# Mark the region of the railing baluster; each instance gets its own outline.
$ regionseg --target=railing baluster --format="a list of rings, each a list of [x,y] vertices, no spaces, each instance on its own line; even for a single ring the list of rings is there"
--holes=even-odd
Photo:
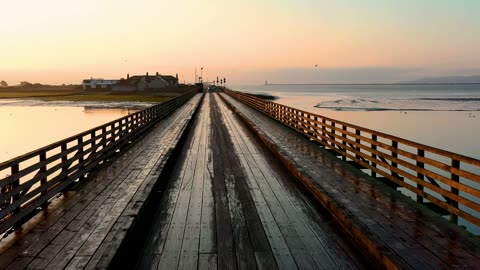
[[[322,118],[322,140],[325,146],[329,143],[327,141],[326,138],[326,119]]]
[[[398,155],[394,150],[394,149],[398,149],[398,142],[393,140],[392,141],[392,148],[393,148],[391,152],[392,157],[397,158],[398,156]],[[391,161],[391,166],[395,168],[399,167],[398,166],[397,162]],[[398,174],[396,173],[392,170],[391,169],[391,174],[392,176],[396,176]]]
[[[84,160],[83,153],[84,147],[83,142],[83,138],[82,136],[78,138],[77,143],[79,146],[78,154],[79,154],[78,162],[79,164],[79,171],[81,172],[84,168]],[[84,173],[81,173],[79,177],[79,179],[81,182],[84,178]]]
[[[377,148],[377,146],[375,144],[371,143],[371,146],[372,150],[376,150]],[[377,135],[373,134],[372,135],[372,139],[373,141],[377,141]],[[376,172],[372,170],[371,172],[371,176],[374,177],[376,177]],[[377,155],[373,153],[372,154],[372,158],[375,160],[377,159]],[[375,168],[376,168],[376,161],[374,161],[373,160],[371,165]]]
[[[361,131],[358,129],[356,129],[355,132],[356,135],[359,136],[361,135]],[[356,143],[360,144],[361,142],[360,138],[357,138],[355,139]],[[361,156],[357,153],[356,153],[355,157],[358,159],[360,159]],[[361,148],[357,146],[358,148],[358,152],[362,151],[361,150]]]
[[[63,143],[61,146],[61,151],[62,155],[63,155],[61,159],[62,161],[63,166],[62,167],[62,173],[66,174],[68,167],[67,168],[66,163],[68,159],[68,155],[66,154],[67,148],[67,143]],[[66,178],[69,175],[65,175]]]
[[[344,155],[342,156],[342,160],[345,161],[347,160],[347,150],[346,145],[347,147],[347,140],[346,142],[347,136],[346,132],[347,130],[347,126],[345,125],[343,125],[342,128],[343,131],[342,136],[344,138],[342,142],[343,145],[345,146],[343,150],[344,150]]]
[[[423,149],[417,149],[417,155],[420,157],[424,157],[425,155],[425,153]],[[424,163],[420,161],[417,160],[416,162],[416,166],[423,169],[424,167]],[[423,203],[423,197],[417,194],[416,199],[417,202],[422,203]],[[424,176],[422,173],[418,172],[417,171],[417,176],[419,179],[424,180]],[[424,189],[423,185],[417,184],[417,188],[419,191],[423,191]]]
[[[45,162],[46,158],[46,154],[47,153],[43,152],[39,155],[39,162],[41,163]],[[45,164],[44,164],[40,167],[39,172],[40,174],[45,173],[46,173],[47,169],[46,170],[47,165]],[[47,184],[47,176],[44,176],[40,181],[40,186],[43,186]],[[46,188],[45,190],[41,192],[41,195],[42,197],[47,195],[48,191]],[[41,205],[41,207],[44,208],[44,209],[48,207],[48,200]]]
[[[331,124],[331,132],[333,133],[332,136],[332,140],[336,141],[335,133],[336,135],[335,128],[335,122],[332,121]],[[335,149],[336,145],[336,144],[332,142],[330,143],[331,147],[329,148]]]
[[[17,163],[11,166],[11,176],[15,178],[16,178],[18,173],[19,173],[19,164]],[[20,179],[16,179],[16,180],[12,182],[12,190],[20,186]],[[13,204],[20,199],[20,192],[12,196],[12,204]],[[20,205],[19,205],[12,211],[14,215],[20,211]]]
[[[454,168],[459,169],[460,167],[460,161],[455,159],[452,159],[451,163],[451,167]],[[450,219],[453,223],[458,224],[458,216],[452,213],[450,215]],[[460,179],[459,176],[453,173],[451,175],[451,179],[456,182],[459,182]],[[457,188],[451,187],[451,193],[457,195],[459,194],[459,190]],[[458,202],[454,200],[450,200],[450,205],[451,205],[456,208],[458,208]]]

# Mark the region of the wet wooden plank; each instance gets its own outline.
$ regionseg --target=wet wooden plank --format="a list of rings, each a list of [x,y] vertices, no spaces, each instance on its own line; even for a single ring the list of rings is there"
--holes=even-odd
[[[215,212],[215,205],[213,191],[212,179],[213,175],[213,164],[211,164],[213,158],[211,151],[207,148],[206,157],[207,162],[204,181],[203,192],[202,207],[201,230],[200,242],[199,253],[213,253],[217,251],[216,239]]]
[[[204,176],[203,186],[202,205],[201,229],[199,253],[214,253],[217,251],[216,242],[215,209],[215,204],[213,192],[213,158],[211,149],[212,139],[211,135],[212,131],[211,126],[210,109],[210,95],[206,95],[204,102],[207,107],[208,105],[208,112],[205,114],[207,118],[205,134],[206,138],[203,155],[199,158],[204,160],[201,167],[205,168],[203,172]]]
[[[201,254],[199,255],[198,270],[216,270],[217,268],[217,254],[213,254]]]
[[[255,174],[254,169],[250,168],[250,165],[247,159],[242,153],[247,153],[248,149],[240,141],[239,134],[231,136],[235,149],[246,176],[248,184],[250,188],[250,192],[264,229],[266,235],[272,248],[272,250],[279,268],[290,269],[294,269],[297,267],[278,225],[275,220],[262,192],[255,180],[256,175]]]
[[[211,100],[212,107],[210,113],[211,114],[212,128],[212,140],[218,142],[211,145],[212,152],[214,157],[213,162],[213,168],[214,174],[213,181],[215,205],[217,252],[217,264],[219,269],[237,269],[237,265],[235,249],[235,244],[233,234],[232,222],[229,209],[225,180],[224,167],[225,169],[225,161],[222,157],[222,153],[226,153],[220,149],[222,144],[220,142],[223,132],[221,128],[221,120],[217,117],[215,117],[215,113],[218,109],[212,102]]]
[[[300,206],[303,202],[297,197],[287,195],[285,187],[281,186],[278,181],[279,176],[274,174],[274,171],[270,168],[265,159],[259,152],[254,145],[251,140],[247,139],[238,122],[231,118],[229,122],[232,132],[242,139],[241,144],[246,145],[245,155],[249,155],[250,167],[257,165],[262,174],[256,177],[257,183],[261,183],[262,189],[264,194],[271,194],[272,204],[276,206],[277,213],[273,215],[284,220],[277,220],[278,224],[283,224],[284,228],[289,228],[289,231],[285,230],[286,235],[291,234],[292,244],[297,245],[297,253],[301,256],[295,261],[301,261],[299,268],[308,267],[314,267],[312,263],[315,261],[318,267],[332,269],[336,267],[335,263],[332,260],[325,249],[327,246],[323,246],[318,240],[311,228],[306,222],[303,215],[301,215],[298,208],[303,208],[306,206]],[[304,258],[307,253],[309,257]],[[289,248],[292,252],[292,247]]]
[[[266,180],[266,175],[271,178],[271,173],[267,165],[262,161],[258,151],[249,140],[243,139],[247,136],[231,121],[229,130],[233,135],[239,139],[238,144],[245,146],[242,152],[249,167],[253,175],[253,179],[261,191],[268,206],[276,222],[277,223],[287,245],[298,267],[301,268],[310,269],[315,268],[315,263],[310,255],[308,255],[308,251],[305,246],[300,236],[295,229],[291,221],[286,214],[284,209],[274,190],[272,190]],[[291,205],[286,205],[285,208],[291,207]],[[284,203],[288,204],[288,200]]]
[[[198,147],[195,158],[196,162],[194,170],[193,180],[191,190],[191,194],[182,247],[178,269],[193,269],[197,268],[199,249],[202,212],[202,202],[204,183],[204,179],[206,172],[206,150],[208,143],[208,138],[207,134],[209,126],[208,119],[208,104],[204,104],[201,109],[199,127],[198,125],[199,133]]]
[[[83,257],[76,257],[72,259],[69,263],[64,269],[67,270],[71,270],[84,269],[88,263],[88,262],[90,259],[90,257],[89,256],[85,256]]]
[[[158,269],[175,269],[177,268],[181,250],[185,228],[186,218],[188,211],[188,204],[190,196],[190,190],[181,190],[179,194],[178,200],[172,220],[172,221],[168,229],[168,233],[162,253]]]

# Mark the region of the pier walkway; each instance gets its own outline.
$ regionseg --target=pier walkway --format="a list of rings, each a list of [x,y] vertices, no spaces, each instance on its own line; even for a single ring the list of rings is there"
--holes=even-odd
[[[77,184],[71,185],[26,221],[8,233],[0,243],[0,269],[278,269],[476,269],[480,263],[480,240],[427,208],[338,158],[302,135],[224,93],[208,93],[194,96],[166,117],[156,122],[149,132],[117,151],[118,155],[105,162]]]
[[[182,154],[164,201],[159,206],[159,214],[154,226],[147,236],[148,241],[139,268],[146,269],[201,269],[297,269],[355,269],[362,268],[356,255],[335,230],[327,217],[316,210],[314,203],[306,197],[292,180],[291,174],[283,168],[238,120],[216,94],[207,94],[188,145]]]

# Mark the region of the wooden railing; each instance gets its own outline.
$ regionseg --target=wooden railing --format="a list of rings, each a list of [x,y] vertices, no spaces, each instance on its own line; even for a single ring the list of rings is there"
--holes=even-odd
[[[225,90],[225,93],[299,132],[334,153],[339,157],[375,177],[381,176],[382,180],[397,187],[404,188],[403,192],[419,202],[425,204],[440,213],[450,215],[450,219],[457,224],[460,217],[476,226],[480,226],[480,160],[425,145],[365,128],[265,100],[235,91]]]
[[[4,176],[0,181],[0,234],[19,224],[39,207],[46,207],[50,199],[64,190],[73,183],[83,180],[85,176],[98,165],[106,161],[111,156],[150,128],[167,115],[186,102],[195,95],[195,91],[193,91],[159,104],[126,116],[60,141],[23,155],[0,164],[0,176]]]

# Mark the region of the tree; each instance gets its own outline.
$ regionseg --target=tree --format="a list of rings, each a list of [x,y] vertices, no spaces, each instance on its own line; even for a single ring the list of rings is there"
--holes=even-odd
[[[0,86],[1,88],[8,87],[8,83],[6,81],[2,80],[0,83]]]

